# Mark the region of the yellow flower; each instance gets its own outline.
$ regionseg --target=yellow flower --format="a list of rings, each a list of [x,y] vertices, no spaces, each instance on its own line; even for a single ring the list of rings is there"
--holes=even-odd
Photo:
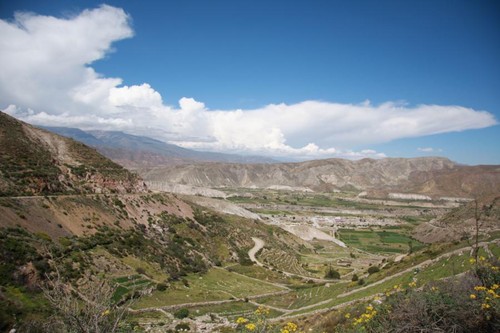
[[[285,329],[281,329],[280,333],[290,333],[289,330]]]
[[[480,256],[479,259],[480,261],[484,261],[487,259],[483,256]]]
[[[440,290],[436,287],[434,286],[430,288],[432,289],[430,290],[435,291],[436,291]]]
[[[247,323],[249,321],[246,318],[240,317],[238,319],[237,317],[236,323],[239,325]]]
[[[351,313],[347,313],[346,315],[345,313],[345,318],[348,319],[349,319],[351,315],[349,314]]]
[[[372,311],[374,309],[372,305],[370,305],[366,307],[367,312],[368,311]]]
[[[269,309],[262,306],[259,306],[257,310],[256,309],[255,314],[260,315],[269,315],[270,312]]]
[[[417,285],[415,281],[413,281],[409,283],[408,286],[412,288],[416,287],[416,285]]]
[[[493,290],[495,290],[499,288],[499,285],[497,284],[493,284],[491,288]]]
[[[284,329],[285,329],[289,332],[294,332],[296,331],[298,327],[295,323],[291,322],[289,322],[285,325]]]
[[[246,325],[245,324],[245,328],[249,330],[250,331],[254,331],[256,329],[256,325],[252,323],[250,323]]]
[[[110,314],[110,310],[108,309],[104,311],[103,311],[101,315],[104,316],[108,316]]]
[[[470,294],[470,299],[474,299],[472,300],[476,299],[476,295],[474,294]]]
[[[470,258],[469,261],[470,264],[473,264],[477,261],[473,258]]]
[[[486,287],[482,286],[476,286],[473,288],[477,291],[485,291],[486,289]]]
[[[485,310],[490,308],[491,307],[490,304],[484,303],[481,305],[481,307],[484,311]]]

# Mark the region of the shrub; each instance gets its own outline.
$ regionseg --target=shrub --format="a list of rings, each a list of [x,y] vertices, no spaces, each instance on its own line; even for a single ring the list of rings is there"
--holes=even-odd
[[[370,266],[368,269],[368,274],[370,274],[370,275],[380,271],[379,267],[377,266]]]
[[[174,317],[175,317],[179,319],[183,319],[188,317],[189,315],[189,310],[186,308],[182,308],[180,309],[174,313]]]
[[[339,272],[335,270],[330,267],[328,271],[326,272],[325,277],[325,278],[330,279],[340,279],[340,274]]]
[[[359,276],[358,278],[357,274],[353,274],[352,279],[353,282],[355,282],[359,280]]]
[[[160,291],[164,291],[169,287],[164,283],[158,283],[157,286],[157,290]]]

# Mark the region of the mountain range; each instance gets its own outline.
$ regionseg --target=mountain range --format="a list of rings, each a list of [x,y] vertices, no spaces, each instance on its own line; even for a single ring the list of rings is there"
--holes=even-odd
[[[252,163],[273,163],[277,161],[269,158],[258,156],[243,156],[239,155],[210,152],[202,152],[184,148],[147,137],[133,135],[118,131],[113,131],[91,130],[85,131],[76,128],[60,127],[42,127],[45,129],[63,136],[69,137],[95,148],[105,156],[122,165],[130,169],[168,165],[174,165],[204,162]]]
[[[83,131],[79,129],[60,127],[46,127],[45,129],[69,137],[96,148],[99,152],[126,168],[135,170],[154,189],[173,189],[172,185],[186,185],[191,187],[218,188],[222,187],[259,188],[277,187],[294,188],[304,188],[315,191],[349,190],[375,197],[393,197],[402,194],[401,198],[409,198],[413,195],[425,196],[429,198],[451,197],[470,198],[490,194],[500,193],[500,166],[490,165],[470,166],[458,164],[448,159],[440,157],[366,159],[355,161],[335,158],[294,163],[278,163],[274,160],[259,156],[249,157],[219,153],[194,151],[143,136],[137,136],[115,131]]]
[[[320,192],[341,191],[354,191],[360,194],[376,197],[399,196],[403,199],[415,194],[431,198],[442,197],[471,197],[500,193],[500,166],[471,166],[459,165],[445,158],[435,157],[424,157],[422,158],[403,158],[365,159],[355,161],[342,159],[329,159],[309,161],[297,163],[250,164],[205,163],[180,166],[175,165],[139,170],[144,180],[157,184],[168,183],[214,188],[226,187],[239,188],[270,188],[283,187],[312,190]]]

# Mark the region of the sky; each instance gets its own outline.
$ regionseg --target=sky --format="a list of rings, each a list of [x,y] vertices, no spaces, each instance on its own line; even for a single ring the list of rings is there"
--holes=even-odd
[[[83,1],[0,1],[0,109],[31,124],[121,131],[151,137],[191,149],[267,156],[288,160],[300,160],[337,157],[355,159],[364,158],[442,156],[463,164],[500,164],[500,2],[495,0],[461,1],[426,0],[416,1],[235,1]]]

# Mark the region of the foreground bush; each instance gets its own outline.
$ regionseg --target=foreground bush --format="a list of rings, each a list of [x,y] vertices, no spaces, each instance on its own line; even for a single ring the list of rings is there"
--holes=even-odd
[[[334,329],[338,332],[423,332],[500,332],[500,274],[498,261],[487,262],[484,258],[480,258],[480,262],[469,272],[464,275],[444,281],[435,282],[419,288],[416,282],[411,282],[407,286],[397,285],[391,290],[386,292],[385,300],[376,299],[370,304],[349,309],[349,312],[338,314],[322,327],[326,331]]]

